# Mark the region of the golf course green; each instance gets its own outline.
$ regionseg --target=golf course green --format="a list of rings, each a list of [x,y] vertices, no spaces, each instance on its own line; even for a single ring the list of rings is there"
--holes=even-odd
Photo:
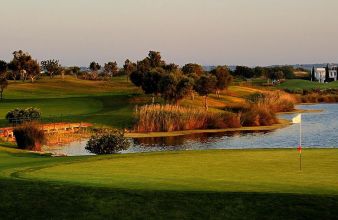
[[[272,150],[224,150],[134,154],[87,157],[70,157],[54,158],[47,155],[40,155],[10,148],[0,147],[0,211],[5,219],[20,215],[21,219],[44,218],[110,218],[119,219],[123,218],[156,219],[168,218],[183,219],[193,218],[198,219],[212,218],[219,219],[229,218],[234,219],[302,219],[315,218],[334,219],[338,213],[337,207],[338,203],[338,149],[313,149],[305,150],[303,156],[303,170],[299,171],[298,156],[296,149]]]

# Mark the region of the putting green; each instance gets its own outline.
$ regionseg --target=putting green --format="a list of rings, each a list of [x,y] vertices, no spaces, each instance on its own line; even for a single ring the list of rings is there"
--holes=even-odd
[[[157,153],[126,155],[120,155],[104,157],[94,157],[80,162],[58,165],[40,169],[33,169],[17,174],[21,178],[40,180],[55,181],[59,182],[127,189],[156,190],[193,191],[251,192],[267,192],[313,194],[338,194],[338,149],[314,150],[305,150],[303,154],[303,171],[299,172],[298,155],[296,150],[277,150],[228,150],[179,152],[171,153]]]

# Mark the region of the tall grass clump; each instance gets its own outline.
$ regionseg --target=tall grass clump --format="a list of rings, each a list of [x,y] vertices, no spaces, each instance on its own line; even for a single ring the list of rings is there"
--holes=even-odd
[[[243,112],[241,118],[241,122],[243,126],[267,126],[272,125],[278,123],[278,120],[276,116],[276,112],[286,112],[293,111],[294,107],[297,102],[296,97],[290,94],[284,92],[278,91],[270,91],[268,92],[260,93],[251,95],[248,99],[249,103],[250,103],[250,107]]]
[[[41,146],[44,144],[46,140],[44,131],[41,128],[37,123],[33,122],[24,122],[24,123],[14,129],[13,131],[17,145],[20,149],[30,150],[37,151],[41,151]]]
[[[136,123],[134,129],[137,132],[165,132],[186,130],[203,129],[210,129],[229,128],[240,127],[240,118],[238,114],[230,113],[228,112],[216,113],[205,111],[205,108],[188,108],[176,105],[148,105],[140,107],[135,113]]]
[[[296,97],[294,95],[286,93],[287,92],[277,91],[266,91],[268,92],[259,93],[251,95],[248,99],[251,104],[253,104],[257,105],[261,108],[267,108],[271,110],[271,111],[275,113],[280,112],[286,112],[293,111],[296,103],[298,102]]]

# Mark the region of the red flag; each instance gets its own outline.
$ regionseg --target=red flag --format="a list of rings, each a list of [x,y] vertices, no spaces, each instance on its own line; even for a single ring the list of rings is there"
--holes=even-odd
[[[297,149],[300,154],[302,153],[302,146],[298,146],[298,148]]]

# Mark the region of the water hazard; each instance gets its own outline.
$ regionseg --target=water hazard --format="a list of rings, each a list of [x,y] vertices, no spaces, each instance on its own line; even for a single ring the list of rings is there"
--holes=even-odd
[[[131,139],[132,145],[127,151],[121,153],[125,153],[164,151],[191,150],[222,149],[242,149],[265,148],[297,148],[299,141],[299,125],[295,124],[288,127],[268,132],[234,132],[207,134],[197,134],[174,137],[152,138],[145,138]],[[296,108],[310,110],[323,110],[322,112],[308,113],[303,114],[302,130],[303,138],[302,137],[303,146],[314,148],[328,148],[337,147],[338,139],[338,104],[319,104],[317,105],[301,105]],[[65,154],[70,156],[79,155],[91,155],[85,149],[87,140],[78,141],[65,146],[47,150],[52,153]],[[281,118],[290,119],[296,115],[291,114],[289,115],[281,115]]]

